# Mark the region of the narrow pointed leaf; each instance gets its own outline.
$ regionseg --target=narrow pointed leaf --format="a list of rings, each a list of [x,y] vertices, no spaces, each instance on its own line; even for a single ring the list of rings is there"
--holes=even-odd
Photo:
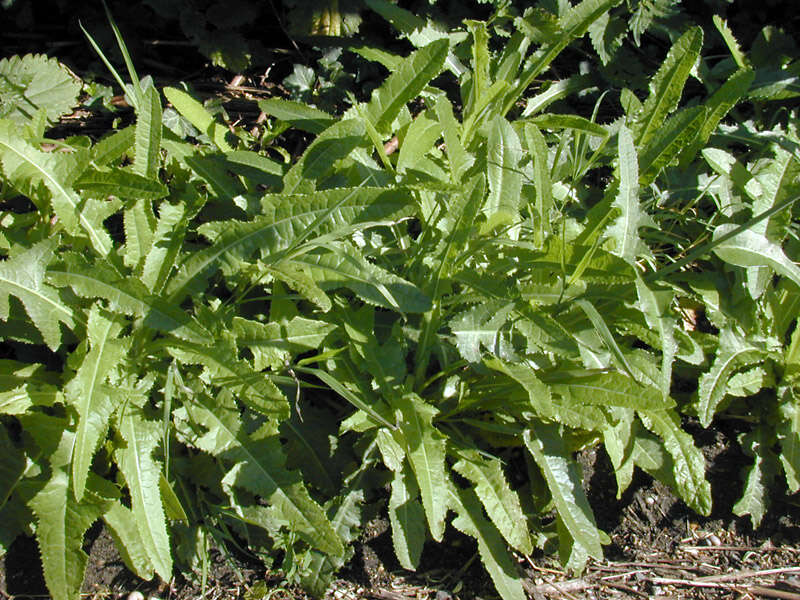
[[[165,582],[172,578],[172,561],[169,538],[159,487],[161,464],[154,458],[153,453],[161,438],[161,427],[159,422],[148,420],[136,407],[128,406],[119,423],[119,432],[126,444],[115,449],[116,461],[126,481],[131,497],[131,507],[144,546],[156,572]]]
[[[92,459],[101,439],[105,436],[112,411],[121,403],[122,399],[110,386],[106,385],[106,379],[111,370],[116,367],[127,353],[130,343],[130,339],[123,341],[118,337],[122,327],[95,305],[90,309],[87,330],[91,348],[84,358],[74,377],[65,387],[67,402],[74,406],[78,414],[78,422],[73,450],[72,465],[73,490],[77,501],[82,499]]]
[[[154,200],[167,196],[169,192],[166,186],[156,179],[147,177],[119,168],[114,168],[104,171],[89,168],[73,184],[75,188],[96,196],[115,196],[120,198],[147,199]]]
[[[664,446],[671,456],[674,462],[673,473],[678,493],[691,508],[701,514],[708,515],[711,510],[711,494],[710,485],[705,477],[705,461],[702,453],[694,444],[690,435],[681,429],[679,419],[673,410],[667,411],[639,411],[640,417],[645,426],[663,440]]]
[[[523,440],[546,480],[560,517],[573,539],[585,549],[589,556],[599,559],[603,556],[600,537],[590,506],[581,486],[582,480],[576,464],[569,456],[561,436],[559,427],[553,424],[533,423],[531,428],[524,431]]]
[[[209,136],[217,147],[223,152],[230,152],[234,150],[225,139],[227,130],[225,126],[215,120],[213,116],[206,110],[202,104],[183,91],[175,88],[167,87],[162,90],[168,100],[182,116],[189,120],[192,125]]]
[[[142,97],[143,103],[139,108],[137,115],[135,146],[134,172],[148,179],[156,179],[160,160],[159,154],[161,145],[162,121],[162,109],[159,94],[153,87],[148,87]]]
[[[439,411],[414,394],[405,396],[398,400],[398,407],[402,416],[400,427],[406,446],[406,453],[419,487],[426,518],[433,538],[438,541],[442,539],[444,532],[444,522],[448,506],[447,495],[447,485],[449,480],[445,467],[445,445],[446,439],[433,424],[433,418]]]
[[[499,225],[508,225],[516,223],[519,219],[519,205],[522,186],[522,174],[519,166],[523,156],[520,139],[510,123],[503,118],[498,116],[492,124],[487,144],[487,173],[489,192],[483,211],[487,218],[485,229],[489,230]]]
[[[754,431],[743,434],[740,440],[740,444],[746,453],[754,458],[753,465],[749,468],[745,483],[745,487],[741,497],[733,507],[733,513],[739,516],[750,515],[753,527],[758,529],[768,509],[770,498],[770,492],[774,487],[774,483],[779,471],[779,463],[775,454],[771,449],[775,440],[771,439],[767,427],[759,426]]]
[[[388,506],[389,517],[392,530],[392,540],[395,554],[402,567],[409,570],[414,570],[418,567],[426,535],[424,510],[419,500],[419,491],[411,471],[406,467],[395,472]]]

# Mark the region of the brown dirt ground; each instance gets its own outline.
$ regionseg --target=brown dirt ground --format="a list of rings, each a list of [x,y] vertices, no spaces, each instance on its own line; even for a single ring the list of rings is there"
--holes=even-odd
[[[689,510],[669,489],[640,472],[619,501],[609,460],[603,451],[587,451],[578,456],[584,470],[584,482],[599,525],[612,539],[603,562],[592,562],[581,577],[571,576],[562,570],[555,556],[540,554],[518,558],[528,596],[535,599],[662,598],[729,599],[778,598],[800,600],[800,503],[776,490],[772,508],[756,531],[747,519],[732,516],[731,510],[742,489],[740,470],[749,463],[734,440],[737,432],[723,425],[713,430],[695,432],[697,443],[703,448],[709,463],[708,473],[714,492],[714,509],[710,517],[701,517]],[[393,557],[388,522],[380,517],[369,523],[356,547],[355,557],[343,570],[326,597],[330,600],[353,600],[364,597],[379,600],[487,600],[497,597],[489,578],[481,566],[473,541],[450,530],[443,545],[427,544],[418,573],[404,572]],[[87,551],[91,557],[84,586],[85,597],[93,600],[124,598],[136,590],[152,600],[193,600],[204,596],[199,581],[176,576],[170,583],[142,582],[125,569],[109,535],[98,526],[87,535]],[[204,597],[211,600],[309,600],[301,590],[255,564],[212,551],[210,574]],[[0,563],[0,598],[18,600],[47,597],[38,563],[38,551],[34,540],[20,538]]]

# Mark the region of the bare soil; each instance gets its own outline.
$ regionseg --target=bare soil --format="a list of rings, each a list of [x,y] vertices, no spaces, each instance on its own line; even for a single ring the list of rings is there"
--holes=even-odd
[[[750,462],[737,445],[735,428],[722,423],[712,430],[697,430],[694,436],[706,455],[714,497],[714,510],[708,518],[693,513],[665,486],[638,471],[630,488],[618,500],[611,462],[602,449],[583,452],[578,457],[584,471],[584,484],[599,526],[612,538],[603,562],[592,562],[581,576],[563,572],[556,556],[538,552],[532,557],[518,557],[528,596],[537,600],[549,598],[677,598],[722,599],[776,598],[800,600],[800,503],[776,488],[773,505],[758,529],[753,530],[749,519],[732,516],[732,507],[742,492],[741,470]],[[371,598],[379,600],[485,600],[498,597],[481,564],[473,541],[451,529],[443,544],[428,543],[418,573],[403,571],[394,559],[387,519],[378,516],[369,523],[356,547],[354,559],[343,569],[327,597],[332,600]],[[88,599],[123,598],[137,590],[150,599],[188,600],[196,598],[258,600],[309,600],[303,591],[248,559],[212,550],[210,555],[209,576],[204,589],[198,575],[190,580],[179,574],[169,583],[140,581],[125,568],[109,535],[98,526],[87,534],[86,550],[90,558],[83,589]],[[0,598],[18,600],[47,597],[34,539],[19,538],[0,562]]]

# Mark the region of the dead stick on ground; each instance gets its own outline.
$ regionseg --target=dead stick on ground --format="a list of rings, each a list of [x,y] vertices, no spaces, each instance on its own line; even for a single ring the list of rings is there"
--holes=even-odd
[[[733,581],[750,578],[764,576],[800,572],[800,567],[787,567],[783,568],[778,568],[754,571],[750,570],[718,575],[707,576],[698,578],[698,581],[712,582]]]
[[[753,585],[746,588],[749,593],[785,600],[800,600],[800,594],[790,592],[782,590],[780,590]]]

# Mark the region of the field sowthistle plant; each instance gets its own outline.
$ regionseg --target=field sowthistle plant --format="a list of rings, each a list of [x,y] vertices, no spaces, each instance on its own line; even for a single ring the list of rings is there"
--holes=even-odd
[[[707,427],[721,410],[756,415],[760,424],[742,440],[756,457],[736,514],[750,514],[757,525],[766,509],[766,489],[781,470],[793,491],[800,485],[800,420],[796,393],[800,340],[795,326],[800,281],[793,205],[799,194],[796,121],[766,131],[759,122],[724,123],[727,114],[742,102],[762,102],[794,91],[752,63],[720,21],[733,55],[724,66],[707,64],[701,53],[704,31],[692,26],[675,40],[643,93],[625,89],[598,96],[597,103],[614,103],[614,120],[546,110],[563,93],[594,93],[586,80],[541,82],[553,60],[620,1],[584,0],[551,21],[552,35],[535,43],[522,29],[513,32],[502,49],[492,53],[487,23],[470,21],[462,35],[432,40],[405,57],[392,57],[393,71],[371,97],[338,116],[295,102],[270,98],[259,105],[281,128],[294,127],[315,137],[291,166],[251,150],[184,89],[147,86],[126,55],[136,123],[93,143],[82,136],[57,142],[64,152],[42,151],[46,125],[58,111],[13,79],[13,60],[0,68],[36,110],[4,113],[0,125],[1,198],[0,314],[6,355],[0,368],[0,553],[20,534],[36,533],[48,586],[57,600],[77,598],[87,558],[81,549],[86,530],[100,518],[111,533],[127,566],[140,577],[171,579],[175,564],[196,566],[209,542],[239,544],[290,574],[319,597],[350,556],[365,506],[385,502],[396,556],[403,568],[416,569],[426,541],[442,542],[448,524],[476,539],[482,562],[504,600],[525,598],[516,558],[555,540],[565,566],[579,572],[609,539],[596,525],[573,453],[601,443],[611,459],[620,495],[638,466],[669,485],[701,515],[712,510],[704,458],[681,423],[689,415]],[[191,140],[163,126],[165,98],[195,132]],[[705,73],[707,95],[682,102],[687,80]],[[63,75],[42,63],[42,87],[62,85]],[[705,314],[711,326],[703,332],[687,320],[686,307]],[[698,390],[685,394],[674,382],[694,379]],[[384,144],[396,136],[400,149],[388,154]],[[447,91],[457,75],[458,95]]]

